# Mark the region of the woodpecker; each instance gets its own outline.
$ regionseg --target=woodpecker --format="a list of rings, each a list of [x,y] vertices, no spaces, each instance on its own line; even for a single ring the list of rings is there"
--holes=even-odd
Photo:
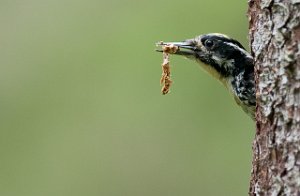
[[[157,45],[163,46],[172,44],[179,47],[179,50],[173,54],[183,56],[196,62],[206,71],[222,83],[229,91],[233,96],[236,102],[244,111],[247,114],[254,120],[255,118],[255,108],[256,104],[254,74],[254,63],[253,58],[238,41],[222,34],[215,33],[211,33],[198,36],[197,37],[180,42],[161,42]],[[162,52],[162,50],[157,50],[158,52]]]

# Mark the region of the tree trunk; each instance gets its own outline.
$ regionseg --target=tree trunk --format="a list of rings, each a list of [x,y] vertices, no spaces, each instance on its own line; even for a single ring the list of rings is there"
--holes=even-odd
[[[254,196],[280,196],[300,196],[300,0],[250,0],[248,13],[250,26],[250,36],[251,50],[255,60],[255,73],[257,102],[256,119],[256,135],[253,144],[253,162],[249,195]]]

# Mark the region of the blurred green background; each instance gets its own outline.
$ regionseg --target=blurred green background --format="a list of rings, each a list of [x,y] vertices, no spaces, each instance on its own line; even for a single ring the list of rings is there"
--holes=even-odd
[[[160,81],[162,56],[154,51],[156,41],[179,41],[209,32],[222,32],[240,40],[243,45],[247,46],[248,22],[246,16],[247,2],[238,0],[219,1],[171,0],[164,1],[112,0],[108,1],[96,0],[0,0],[0,81],[0,151],[1,155],[0,168],[0,196],[154,196],[247,195],[251,165],[251,144],[254,133],[254,123],[238,108],[225,88],[204,72],[194,63],[180,57],[171,57],[173,84],[170,95],[162,96],[160,92]]]

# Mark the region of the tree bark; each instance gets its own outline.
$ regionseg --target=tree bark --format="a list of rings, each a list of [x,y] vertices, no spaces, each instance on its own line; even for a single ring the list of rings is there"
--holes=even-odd
[[[256,109],[256,135],[253,144],[253,159],[249,195],[254,196],[275,196],[279,195],[290,196],[300,196],[300,0],[250,0],[248,13],[249,23],[251,51],[255,61],[255,72],[257,104]]]

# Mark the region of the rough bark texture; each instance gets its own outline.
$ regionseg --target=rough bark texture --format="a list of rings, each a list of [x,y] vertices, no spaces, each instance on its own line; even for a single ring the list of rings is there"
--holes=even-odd
[[[251,178],[249,195],[272,196],[282,195],[291,196],[300,196],[300,0],[250,0],[248,13],[250,25],[250,39],[252,54],[255,60],[257,108],[256,115],[257,123],[256,125],[257,129],[255,139],[253,143],[253,165]]]

